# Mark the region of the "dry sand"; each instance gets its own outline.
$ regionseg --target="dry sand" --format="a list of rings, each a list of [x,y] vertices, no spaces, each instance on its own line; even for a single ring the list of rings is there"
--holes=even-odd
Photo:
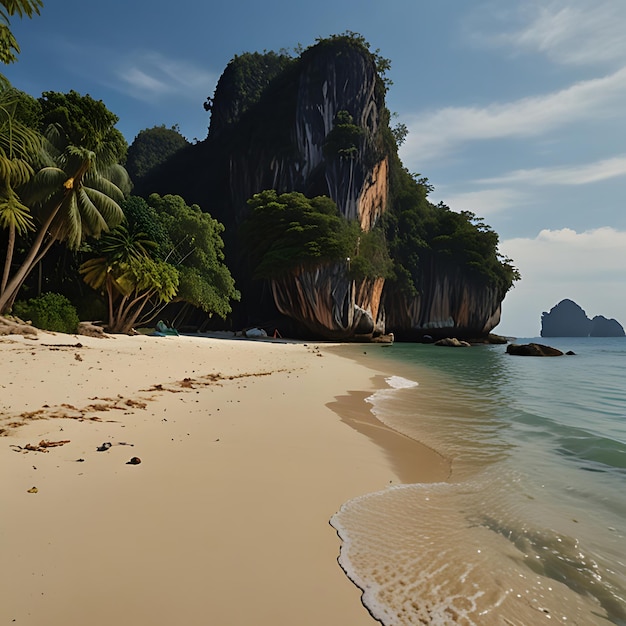
[[[40,333],[35,340],[19,336],[0,337],[0,625],[39,626],[107,625],[332,626],[372,626],[375,622],[360,602],[360,593],[336,563],[341,542],[327,521],[346,500],[406,479],[437,478],[439,460],[433,453],[383,427],[369,416],[362,392],[377,384],[374,371],[308,344],[243,341],[196,337],[111,337],[102,339]],[[104,443],[113,444],[104,451],[96,450]],[[142,463],[127,464],[133,456]]]

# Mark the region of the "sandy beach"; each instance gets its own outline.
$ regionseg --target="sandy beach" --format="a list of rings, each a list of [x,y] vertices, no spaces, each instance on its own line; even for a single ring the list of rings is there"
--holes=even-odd
[[[39,332],[36,339],[14,336],[1,337],[0,423],[1,579],[0,623],[39,626],[168,624],[237,626],[260,625],[376,624],[360,601],[360,593],[337,564],[341,542],[328,520],[348,499],[408,480],[436,479],[443,471],[437,455],[374,421],[363,398],[384,380],[380,373],[324,350],[323,345],[197,337],[114,336],[101,339]]]

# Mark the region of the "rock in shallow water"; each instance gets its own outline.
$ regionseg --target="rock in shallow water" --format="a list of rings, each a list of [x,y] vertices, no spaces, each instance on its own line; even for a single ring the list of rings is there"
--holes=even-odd
[[[563,356],[563,352],[555,348],[541,344],[533,343],[527,344],[508,344],[506,351],[509,354],[523,356]]]

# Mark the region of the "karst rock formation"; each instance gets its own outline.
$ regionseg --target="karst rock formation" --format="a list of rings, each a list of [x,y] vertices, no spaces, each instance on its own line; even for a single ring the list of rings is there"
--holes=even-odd
[[[349,279],[349,260],[293,269],[290,276],[271,281],[264,288],[252,281],[237,234],[248,212],[247,199],[268,188],[281,193],[296,191],[310,197],[325,195],[333,199],[344,217],[358,221],[365,232],[374,227],[389,209],[393,198],[391,167],[399,162],[396,148],[391,150],[384,134],[389,132],[389,114],[385,102],[385,88],[372,53],[340,37],[311,46],[293,63],[282,62],[275,54],[254,56],[256,72],[249,76],[244,69],[249,58],[235,58],[224,71],[210,103],[211,121],[208,137],[177,156],[178,175],[151,180],[152,188],[160,193],[178,193],[201,206],[224,224],[227,261],[243,295],[237,325],[258,323],[278,313],[315,336],[338,340],[365,337],[392,331],[398,336],[479,336],[487,334],[499,323],[503,291],[485,281],[476,280],[466,267],[455,263],[438,264],[435,257],[425,258],[414,277],[418,291],[408,296],[383,278],[355,280]],[[341,115],[347,115],[360,132],[351,145],[333,146],[334,130]]]

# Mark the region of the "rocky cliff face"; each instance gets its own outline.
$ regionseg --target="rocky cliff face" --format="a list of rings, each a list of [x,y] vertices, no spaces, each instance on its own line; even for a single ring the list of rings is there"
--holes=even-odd
[[[374,229],[399,193],[392,188],[399,164],[389,129],[389,113],[385,105],[385,88],[377,73],[375,57],[348,37],[338,37],[309,48],[297,59],[279,58],[275,55],[244,55],[231,61],[208,105],[212,112],[208,139],[188,148],[172,167],[172,175],[152,177],[150,192],[182,194],[189,202],[196,202],[225,225],[226,259],[243,297],[233,324],[239,327],[275,318],[276,310],[318,336],[340,340],[390,331],[410,337],[426,334],[477,336],[488,332],[499,322],[502,291],[474,279],[463,265],[441,267],[435,262],[424,264],[415,285],[420,295],[408,300],[381,278],[353,280],[349,272],[350,262],[321,263],[318,268],[296,268],[289,277],[271,281],[272,306],[258,296],[260,290],[251,279],[238,231],[248,212],[247,199],[268,188],[280,193],[298,191],[309,197],[325,195],[334,200],[344,218],[358,221],[363,231]]]
[[[246,201],[253,195],[265,189],[274,189],[280,192],[298,191],[308,196],[326,195],[333,199],[344,217],[358,221],[366,231],[373,227],[385,209],[389,193],[387,157],[380,148],[381,116],[385,112],[383,95],[372,59],[354,46],[329,45],[308,51],[281,80],[272,85],[272,101],[280,101],[279,112],[261,102],[228,129],[219,124],[210,130],[214,135],[248,131],[246,141],[237,140],[228,154],[228,184],[233,213],[230,218],[236,227],[247,213]],[[313,271],[295,270],[290,278],[271,282],[276,306],[281,313],[298,321],[317,335],[338,339],[385,330],[379,315],[383,280],[349,280],[346,264],[322,265]],[[340,112],[346,112],[359,131],[349,156],[329,154],[327,142]],[[213,110],[233,112],[233,105],[222,105],[222,92],[217,88],[213,104]],[[227,82],[222,85],[225,98],[232,92]],[[271,137],[258,129],[273,128]]]
[[[469,277],[462,268],[451,269],[435,268],[432,263],[430,268],[423,271],[419,282],[423,287],[422,292],[413,297],[389,290],[385,293],[384,302],[387,326],[401,339],[418,339],[426,335],[436,337],[477,337],[488,334],[499,324],[501,313],[501,296],[496,288],[478,279]]]
[[[292,274],[289,278],[272,281],[272,289],[275,302],[280,312],[297,320],[313,333],[332,340],[343,340],[359,337],[366,337],[384,333],[384,322],[379,315],[381,296],[384,283],[384,279],[373,279],[357,281],[350,280],[344,264],[330,264],[321,266],[313,270],[302,268]]]

